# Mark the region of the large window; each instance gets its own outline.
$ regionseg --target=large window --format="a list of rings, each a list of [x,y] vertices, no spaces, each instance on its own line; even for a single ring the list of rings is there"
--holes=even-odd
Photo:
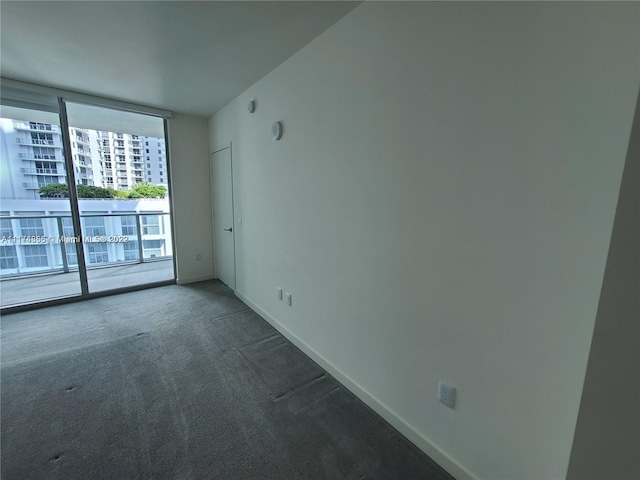
[[[32,143],[38,145],[54,145],[54,141],[53,134],[49,133],[31,132]]]
[[[159,219],[157,215],[146,215],[141,217],[141,220],[143,232],[144,235],[156,235],[160,233]]]
[[[54,91],[8,80],[1,90],[0,147],[0,237],[6,240],[0,244],[0,281],[3,294],[0,298],[2,308],[27,303],[157,282],[174,280],[170,215],[167,185],[163,185],[166,173],[164,118],[169,113],[157,110],[143,115],[144,107],[135,107],[130,111],[97,106],[60,98]],[[145,143],[154,145],[149,161],[151,168],[145,169],[143,153]],[[155,262],[138,266],[153,258]]]
[[[86,236],[106,236],[106,231],[104,221],[104,217],[84,217],[83,220],[83,234]]]
[[[0,248],[0,268],[10,270],[18,268],[18,261],[16,249],[16,245],[2,245]]]
[[[121,221],[122,235],[133,236],[137,234],[137,224],[135,216],[120,216]]]
[[[103,242],[98,242],[94,243],[86,243],[84,244],[88,259],[90,264],[108,263],[109,261],[107,250],[107,244]]]
[[[57,165],[59,165],[55,162],[40,161],[36,161],[35,164],[36,169],[36,173],[41,174],[58,174]]]
[[[139,259],[139,249],[137,241],[130,241],[123,244],[124,254],[124,260],[130,261]]]
[[[162,248],[164,243],[162,240],[144,240],[143,243],[144,258],[157,258],[163,256]]]
[[[55,149],[50,147],[33,147],[33,155],[35,159],[40,159],[51,160],[56,158],[55,153]]]
[[[34,267],[47,267],[48,263],[47,254],[45,245],[24,245],[22,246],[24,253],[26,266],[31,268]]]
[[[13,237],[13,230],[12,226],[11,221],[10,219],[1,219],[0,222],[0,238],[8,239],[12,237]]]
[[[41,218],[24,218],[20,220],[20,228],[22,237],[40,237],[44,236],[44,232]]]
[[[35,122],[29,122],[29,125],[31,129],[37,130],[41,130],[50,131],[53,129],[51,124]]]

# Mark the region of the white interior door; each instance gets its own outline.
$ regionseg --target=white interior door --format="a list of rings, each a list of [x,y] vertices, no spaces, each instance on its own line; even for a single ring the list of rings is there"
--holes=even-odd
[[[212,154],[211,163],[214,236],[214,246],[216,277],[235,291],[235,258],[233,198],[233,186],[231,148],[227,147]]]

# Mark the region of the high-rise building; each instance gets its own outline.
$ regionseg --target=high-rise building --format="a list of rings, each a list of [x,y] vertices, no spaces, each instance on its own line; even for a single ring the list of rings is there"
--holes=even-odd
[[[108,187],[117,190],[129,190],[136,184],[145,182],[164,185],[168,183],[164,139],[128,134],[76,128],[71,127],[70,133],[75,179],[78,185]],[[56,125],[3,118],[0,121],[0,197],[9,198],[38,199],[40,187],[51,183],[67,183],[60,127]]]
[[[164,139],[149,137],[141,137],[144,139],[144,143],[146,166],[145,170],[146,176],[146,181],[149,183],[166,185],[168,183],[167,176],[167,171],[165,144]]]
[[[97,134],[101,159],[104,173],[103,186],[119,190],[130,190],[133,185],[146,181],[143,156],[142,143],[142,137],[130,134],[100,131],[95,133]]]
[[[40,199],[39,189],[45,185],[67,182],[62,143],[61,129],[57,125],[2,118],[0,122],[0,194],[3,198],[26,199]],[[102,186],[103,182],[102,170],[96,132],[84,129],[71,128],[70,132],[76,184]]]
[[[66,176],[60,128],[56,125],[8,119],[0,119],[0,196],[8,198],[39,198],[38,191],[40,187],[52,183],[66,183]]]
[[[76,128],[70,128],[71,142],[75,171],[75,177],[77,185],[103,186],[103,172],[101,159],[99,153],[99,148],[96,131]]]

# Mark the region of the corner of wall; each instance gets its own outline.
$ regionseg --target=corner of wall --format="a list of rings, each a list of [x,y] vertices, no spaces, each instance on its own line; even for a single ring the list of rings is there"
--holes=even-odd
[[[640,478],[640,462],[637,457],[640,450],[640,322],[640,305],[637,298],[640,287],[640,214],[639,210],[640,160],[640,95],[637,102],[608,255],[578,417],[569,464],[567,478],[583,480],[609,478],[621,480]]]

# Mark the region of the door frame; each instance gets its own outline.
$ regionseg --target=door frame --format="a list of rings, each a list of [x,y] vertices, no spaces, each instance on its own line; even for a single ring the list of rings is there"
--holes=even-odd
[[[213,236],[214,270],[215,279],[219,279],[218,272],[218,260],[216,252],[216,239],[215,241],[216,222],[214,208],[214,155],[228,149],[229,150],[230,168],[231,209],[232,225],[233,230],[232,232],[233,265],[234,285],[229,287],[235,292],[237,283],[236,245],[235,197],[234,190],[233,155],[232,141],[227,144],[223,144],[212,150],[210,154],[210,174],[211,196]]]

